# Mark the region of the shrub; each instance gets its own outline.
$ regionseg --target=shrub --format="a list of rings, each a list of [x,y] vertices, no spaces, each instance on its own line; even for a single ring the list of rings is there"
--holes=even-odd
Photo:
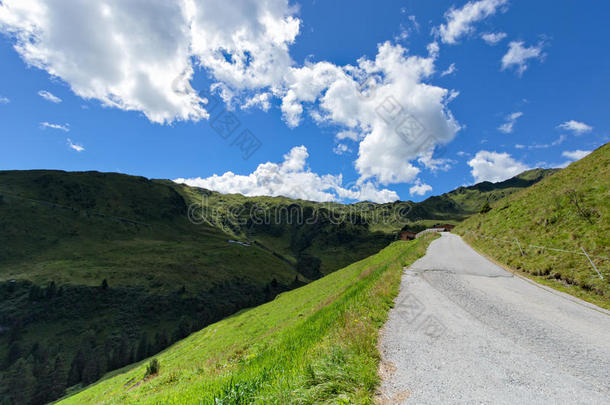
[[[160,368],[160,364],[158,360],[154,357],[149,363],[146,368],[146,372],[145,377],[156,375],[158,374]]]
[[[490,211],[491,209],[491,207],[488,201],[486,201],[481,208],[480,211],[481,214],[484,214]]]
[[[301,253],[297,258],[296,270],[301,274],[310,279],[310,280],[314,280],[322,277],[322,273],[320,271],[321,263],[320,259],[312,255],[305,253]]]

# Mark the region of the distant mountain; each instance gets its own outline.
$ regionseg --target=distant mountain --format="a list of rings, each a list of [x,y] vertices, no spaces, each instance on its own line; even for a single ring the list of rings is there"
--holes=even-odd
[[[476,184],[472,186],[462,186],[450,192],[437,196],[430,197],[417,205],[422,211],[422,215],[441,219],[463,219],[473,214],[478,212],[485,202],[493,202],[501,199],[520,190],[528,187],[557,172],[559,169],[543,169],[539,168],[526,171],[514,177],[504,181],[494,183],[487,181]]]
[[[257,226],[256,221],[248,221],[250,213],[254,212],[256,216],[266,218],[278,213],[291,211],[296,207],[305,210],[329,212],[331,221],[349,223],[365,222],[371,231],[381,231],[385,233],[395,233],[405,226],[419,231],[440,221],[456,223],[479,211],[486,202],[493,202],[522,189],[530,186],[558,171],[558,169],[539,169],[524,172],[510,179],[498,183],[484,182],[471,186],[464,186],[438,196],[432,196],[421,202],[401,201],[380,204],[369,202],[361,202],[352,204],[322,203],[291,199],[284,197],[248,197],[238,194],[222,194],[208,190],[180,185],[182,194],[192,203],[204,200],[208,209],[206,217],[209,223],[233,234],[248,238],[277,238],[273,244],[286,245],[292,236],[282,233],[289,221],[276,223],[274,227]]]
[[[472,216],[456,228],[474,246],[501,262],[532,276],[538,281],[576,295],[610,309],[610,144],[606,144],[579,161],[572,163],[566,168],[530,187],[491,204],[491,211]],[[586,251],[605,278],[601,279],[581,249]]]

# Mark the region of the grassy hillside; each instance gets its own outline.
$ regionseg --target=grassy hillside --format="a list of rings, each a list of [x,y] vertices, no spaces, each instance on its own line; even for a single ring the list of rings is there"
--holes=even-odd
[[[0,171],[0,397],[11,398],[10,392],[23,390],[24,384],[41,394],[31,398],[31,403],[43,403],[60,394],[66,385],[93,382],[105,372],[139,360],[203,327],[238,311],[273,299],[279,293],[296,287],[321,276],[321,269],[330,272],[378,251],[392,240],[392,235],[372,234],[364,224],[335,224],[323,219],[306,226],[293,226],[292,245],[284,246],[282,237],[272,237],[260,244],[246,246],[227,242],[236,235],[215,224],[194,224],[188,219],[189,195],[183,188],[173,183],[111,173],[42,171]],[[11,375],[26,375],[22,386],[10,387],[7,382]]]
[[[411,263],[423,254],[429,241],[424,239],[411,242],[395,242],[378,254],[349,266],[299,289],[284,293],[271,302],[242,312],[197,332],[156,356],[161,366],[157,375],[145,377],[147,361],[116,372],[89,388],[60,402],[67,404],[97,403],[102,404],[165,404],[328,403],[371,403],[378,380],[377,369],[379,359],[376,347],[378,330],[383,324],[398,288],[402,267]]]
[[[559,169],[541,169],[539,168],[526,171],[514,177],[504,181],[495,183],[486,181],[471,186],[461,187],[437,197],[435,196],[429,198],[422,203],[428,206],[428,211],[436,213],[438,218],[439,217],[453,213],[460,215],[464,218],[478,212],[485,202],[494,202],[523,189],[527,188],[538,182],[546,177],[555,173]]]
[[[529,274],[537,280],[601,305],[610,309],[610,144],[606,144],[581,160],[571,164],[566,168],[530,187],[491,205],[492,209],[487,213],[475,215],[458,226],[455,230],[465,236],[466,240],[481,251],[509,266]],[[604,277],[600,279],[580,248],[585,249]],[[560,252],[549,248],[566,250],[573,253]],[[523,250],[523,256],[515,239],[517,239]]]
[[[312,256],[320,260],[320,273],[327,274],[351,263],[384,247],[394,239],[395,235],[371,230],[372,223],[357,210],[352,210],[346,205],[334,203],[319,203],[282,197],[247,197],[237,194],[222,194],[203,189],[195,188],[168,182],[174,188],[188,201],[190,209],[189,213],[194,221],[208,224],[222,230],[238,239],[255,243],[273,252],[297,266],[300,258]]]
[[[59,285],[68,283],[98,287],[104,278],[113,286],[141,286],[149,290],[161,293],[173,292],[188,280],[189,290],[198,290],[211,284],[224,281],[227,271],[237,278],[242,277],[258,282],[264,273],[283,282],[293,281],[296,273],[291,267],[261,249],[247,249],[227,242],[228,236],[218,229],[204,224],[196,227],[187,220],[187,206],[182,196],[170,187],[141,178],[116,174],[30,171],[26,172],[0,172],[0,225],[0,280],[17,278],[43,284],[53,280]]]
[[[29,171],[25,172],[0,172],[0,397],[10,398],[9,392],[22,392],[25,386],[39,394],[31,398],[31,403],[43,403],[60,394],[66,385],[94,381],[106,371],[131,363],[158,351],[191,332],[234,313],[242,308],[264,303],[279,293],[303,284],[305,280],[294,267],[260,247],[246,247],[226,242],[231,237],[213,226],[191,224],[187,218],[187,206],[182,196],[171,187],[141,178],[115,174]],[[11,375],[21,375],[22,383],[15,388],[6,384]]]

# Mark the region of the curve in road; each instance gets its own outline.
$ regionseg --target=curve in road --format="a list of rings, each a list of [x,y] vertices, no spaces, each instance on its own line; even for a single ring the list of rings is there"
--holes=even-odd
[[[456,235],[443,233],[441,238],[432,242],[425,256],[406,269],[402,279],[400,292],[381,336],[380,346],[382,357],[381,369],[382,379],[379,396],[380,403],[415,403],[419,404],[474,403],[506,404],[537,403],[610,404],[610,312],[565,294],[546,288],[508,272],[477,253]]]

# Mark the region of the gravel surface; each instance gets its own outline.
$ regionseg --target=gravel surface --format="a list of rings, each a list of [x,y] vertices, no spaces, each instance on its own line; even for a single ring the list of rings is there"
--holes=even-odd
[[[610,312],[510,273],[478,254],[456,235],[443,233],[441,238],[432,242],[425,256],[406,269],[401,282],[401,290],[381,337],[382,364],[380,370],[383,378],[378,401],[384,403],[442,404],[451,403],[486,404],[534,404],[539,403],[610,404]]]

